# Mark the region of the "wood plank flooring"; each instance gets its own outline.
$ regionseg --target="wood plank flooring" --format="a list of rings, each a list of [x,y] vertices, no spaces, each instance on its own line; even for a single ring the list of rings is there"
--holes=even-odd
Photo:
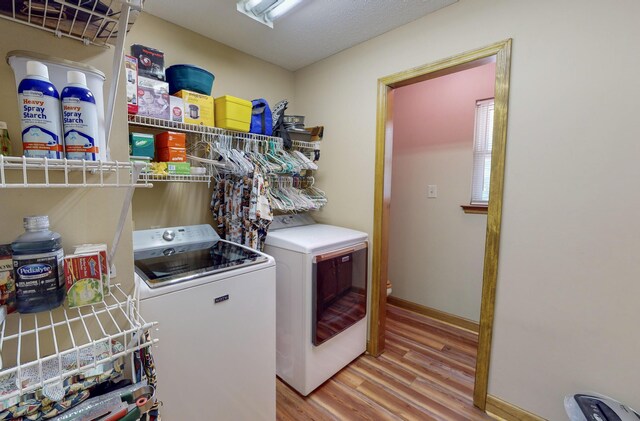
[[[322,385],[307,397],[303,397],[279,379],[277,381],[277,420],[282,421],[297,421],[390,420],[440,421],[463,420],[493,420],[472,405],[472,400],[477,342],[477,334],[460,329],[398,307],[387,305],[386,344],[385,352],[377,358],[366,355],[361,356]]]

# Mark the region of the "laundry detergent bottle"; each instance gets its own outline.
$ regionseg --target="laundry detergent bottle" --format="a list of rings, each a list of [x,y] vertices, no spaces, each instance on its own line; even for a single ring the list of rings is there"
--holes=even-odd
[[[98,115],[95,98],[87,86],[85,73],[75,71],[67,71],[67,79],[68,83],[61,93],[62,110],[66,158],[71,159],[83,159],[90,161],[105,160],[105,148],[100,143],[98,120]]]
[[[63,302],[65,295],[64,266],[63,268],[64,256],[60,234],[49,230],[49,221],[48,216],[30,216],[24,218],[25,233],[18,237],[11,245],[13,257],[13,266],[16,289],[16,301],[18,313],[33,313],[56,308]]]
[[[35,61],[26,61],[27,76],[19,83],[18,92],[22,131],[23,153],[25,157],[42,157],[59,159],[64,157],[63,149],[61,116],[59,94],[55,87],[49,80],[48,68],[42,63]]]

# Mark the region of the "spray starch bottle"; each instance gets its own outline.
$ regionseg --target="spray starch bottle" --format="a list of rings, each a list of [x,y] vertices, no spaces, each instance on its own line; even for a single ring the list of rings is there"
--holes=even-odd
[[[19,84],[18,91],[22,131],[23,153],[25,157],[43,157],[59,159],[63,157],[62,129],[59,96],[58,92],[49,79],[48,68],[42,63],[35,61],[26,61],[27,75]]]
[[[99,145],[98,116],[95,98],[87,86],[85,73],[76,71],[67,71],[67,85],[62,91],[61,95],[66,157],[70,159],[84,159],[90,161],[95,161],[101,159],[102,152]]]

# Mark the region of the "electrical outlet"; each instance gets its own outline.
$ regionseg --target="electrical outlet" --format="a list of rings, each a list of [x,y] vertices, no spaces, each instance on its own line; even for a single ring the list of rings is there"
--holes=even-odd
[[[428,185],[428,189],[427,196],[429,198],[437,198],[437,185]]]

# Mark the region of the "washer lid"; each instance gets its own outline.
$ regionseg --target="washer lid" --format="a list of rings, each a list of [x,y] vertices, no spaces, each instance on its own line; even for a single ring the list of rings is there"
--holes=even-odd
[[[216,242],[202,243],[140,251],[134,253],[135,272],[152,288],[161,287],[213,274],[225,272],[268,261],[267,257],[251,249],[224,240],[220,240]]]
[[[269,232],[266,238],[266,245],[303,253],[312,253],[316,251],[332,248],[336,249],[367,240],[368,236],[366,233],[346,228],[329,225],[319,224],[303,226],[276,230]]]

